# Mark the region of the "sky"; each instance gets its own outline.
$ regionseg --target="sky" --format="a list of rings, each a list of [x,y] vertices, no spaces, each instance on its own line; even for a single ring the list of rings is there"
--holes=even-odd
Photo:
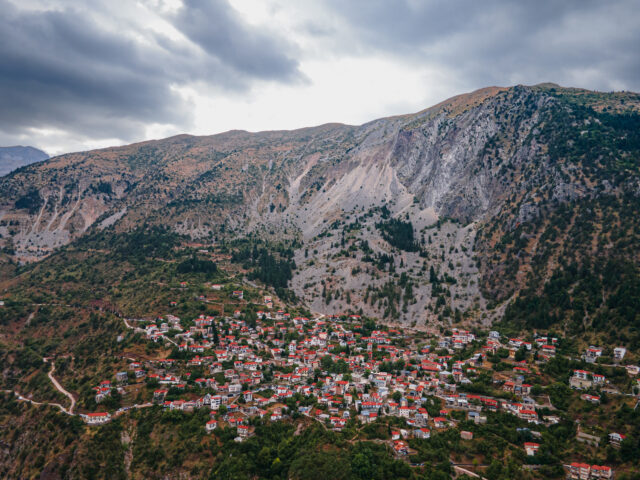
[[[0,0],[0,146],[29,145],[43,149],[51,155],[124,144],[183,133],[207,135],[234,129],[254,131],[298,128],[332,122],[359,124],[381,117],[418,111],[455,95],[491,85],[535,84],[545,82],[605,91],[620,90],[640,91],[640,3],[636,0],[482,0]]]

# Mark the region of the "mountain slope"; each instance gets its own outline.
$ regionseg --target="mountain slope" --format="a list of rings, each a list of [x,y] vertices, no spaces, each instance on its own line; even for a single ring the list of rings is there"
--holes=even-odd
[[[6,175],[12,171],[26,165],[48,159],[49,157],[46,153],[33,147],[14,146],[12,147],[0,147],[0,177]]]
[[[635,291],[638,254],[635,222],[640,185],[638,172],[640,95],[632,93],[600,93],[545,84],[531,87],[489,88],[454,98],[416,114],[380,119],[358,127],[335,124],[293,131],[251,133],[236,131],[208,137],[181,136],[127,146],[60,156],[42,164],[29,166],[0,179],[0,235],[6,252],[21,260],[34,260],[96,229],[128,230],[141,225],[161,225],[206,242],[239,239],[292,242],[295,269],[290,286],[309,308],[333,314],[350,309],[389,320],[432,325],[465,319],[470,322],[501,318],[508,300],[521,297],[507,312],[507,320],[521,320],[532,304],[565,271],[591,272],[562,279],[570,293],[585,275],[598,280],[591,306],[575,305],[575,298],[547,302],[534,313],[551,321],[530,320],[541,327],[571,317],[587,325],[605,309],[615,308],[622,283],[603,280],[608,265],[626,264],[627,289]]]

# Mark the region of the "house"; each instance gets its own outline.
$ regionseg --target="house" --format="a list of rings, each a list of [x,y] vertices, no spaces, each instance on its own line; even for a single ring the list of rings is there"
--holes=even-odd
[[[154,391],[153,398],[154,403],[160,403],[164,402],[164,397],[168,394],[168,390],[166,389],[159,389]]]
[[[508,392],[514,392],[515,387],[515,383],[511,381],[506,381],[503,386],[503,390],[507,391]]]
[[[428,428],[422,427],[423,428],[416,429],[414,432],[414,437],[417,438],[422,439],[426,439],[430,438],[430,431]]]
[[[586,351],[583,357],[585,361],[589,363],[593,363],[596,362],[599,357],[601,357],[602,353],[602,349],[592,346],[590,346]]]
[[[210,408],[213,410],[218,410],[222,403],[222,396],[220,395],[215,395],[211,397],[210,402]]]
[[[577,389],[588,388],[592,386],[591,372],[583,370],[574,370],[573,376],[570,379],[570,386]]]
[[[612,479],[614,475],[614,470],[607,466],[591,465],[583,463],[574,462],[569,467],[569,473],[568,478],[577,480],[606,479]]]
[[[96,390],[95,401],[97,403],[99,403],[107,397],[111,396],[111,388],[107,386],[108,387],[104,387],[100,386],[102,387],[94,387],[95,392]]]
[[[530,421],[537,421],[538,417],[536,410],[532,410],[523,409],[518,412],[517,416],[520,418]]]
[[[622,434],[613,432],[615,433],[611,433],[608,435],[609,441],[614,447],[619,447],[621,443],[625,440],[626,436]]]
[[[399,440],[398,440],[394,442],[394,444],[393,448],[397,455],[407,455],[408,453],[408,445],[405,441]]]
[[[535,456],[540,446],[539,444],[531,442],[525,442],[524,445],[525,451],[528,456]]]
[[[416,407],[405,406],[401,406],[399,409],[399,415],[404,418],[409,418],[414,411]]]
[[[555,345],[546,345],[546,344],[541,346],[542,354],[551,357],[555,356],[556,352],[556,348]]]
[[[110,414],[107,412],[102,412],[98,413],[90,413],[81,415],[82,419],[89,425],[99,425],[107,423],[111,418]]]
[[[613,470],[611,467],[605,466],[591,465],[591,472],[592,478],[597,479],[613,479]]]
[[[217,427],[217,420],[213,419],[212,419],[207,422],[206,423],[205,428],[208,433],[209,433],[216,429]]]
[[[238,425],[237,427],[237,431],[238,435],[242,438],[245,438],[249,436],[249,426],[245,425]]]
[[[432,420],[434,420],[435,427],[440,429],[442,428],[446,428],[448,424],[447,419],[443,417],[436,417]]]
[[[581,395],[581,399],[587,401],[591,403],[597,404],[600,403],[600,397],[595,395],[586,394],[582,394],[584,395]]]
[[[466,440],[472,440],[473,438],[473,433],[468,431],[461,431],[460,434],[461,439]]]
[[[615,348],[614,349],[614,360],[617,361],[621,361],[624,357],[626,353],[626,348],[622,347],[617,347]]]
[[[628,375],[633,376],[637,376],[639,373],[640,375],[640,367],[636,365],[626,365],[625,368],[626,370]]]
[[[343,429],[346,425],[347,421],[347,419],[338,417],[330,417],[330,422],[334,429],[339,431]]]
[[[569,469],[569,478],[574,479],[583,480],[587,480],[590,478],[591,468],[589,464],[575,462],[570,464]]]
[[[378,417],[378,416],[377,412],[371,411],[363,411],[359,416],[360,419],[362,423],[371,423],[375,421]]]

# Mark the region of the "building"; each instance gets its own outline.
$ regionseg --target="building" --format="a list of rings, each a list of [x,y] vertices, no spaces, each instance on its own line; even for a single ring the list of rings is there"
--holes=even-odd
[[[433,419],[436,428],[446,428],[448,425],[447,419],[443,417],[436,417]]]
[[[537,421],[538,417],[537,412],[534,410],[529,410],[523,409],[518,412],[518,417],[529,421]]]
[[[575,480],[612,479],[614,473],[612,467],[593,465],[575,462],[569,465],[569,473],[568,478]]]
[[[536,443],[530,442],[525,442],[524,446],[526,454],[529,456],[535,456],[539,449],[540,445]]]
[[[207,422],[206,423],[205,428],[208,433],[209,433],[216,429],[217,427],[217,420],[213,419],[212,419]]]
[[[569,478],[574,479],[584,480],[588,480],[590,476],[590,465],[583,463],[573,462],[569,467]]]
[[[608,436],[610,444],[615,447],[619,447],[621,443],[625,440],[626,436],[622,434],[614,432],[615,433],[610,433]]]
[[[616,347],[613,352],[614,360],[619,361],[621,361],[624,357],[626,353],[626,348],[622,347]]]
[[[394,442],[394,451],[395,451],[397,455],[407,455],[409,450],[408,444],[404,441],[400,440]]]
[[[112,418],[108,412],[101,412],[99,413],[90,413],[81,415],[82,419],[89,425],[99,425],[107,423]]]
[[[611,467],[605,466],[591,465],[591,474],[592,478],[597,479],[613,479],[613,470]]]
[[[593,363],[597,361],[597,360],[602,354],[602,350],[603,349],[592,346],[590,346],[586,351],[584,355],[583,356],[584,360],[589,363]]]

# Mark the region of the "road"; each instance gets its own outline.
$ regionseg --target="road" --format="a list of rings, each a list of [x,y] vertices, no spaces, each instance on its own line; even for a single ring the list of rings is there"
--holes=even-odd
[[[486,478],[479,475],[471,471],[456,465],[453,466],[453,467],[455,471],[459,473],[464,474],[471,476],[475,478],[479,478],[483,480],[487,480]]]
[[[19,401],[22,401],[30,403],[34,405],[46,405],[53,406],[60,409],[63,412],[69,415],[75,415],[69,412],[65,407],[58,403],[40,402],[35,401],[31,399],[25,397],[18,392],[11,390],[3,390],[4,392],[9,393],[13,393],[17,397]]]
[[[75,407],[76,401],[72,394],[63,388],[57,380],[53,376],[55,369],[55,362],[51,362],[51,369],[48,374],[49,378],[57,390],[59,391],[69,398],[71,402],[71,405],[68,411],[63,408],[66,413],[73,415],[73,411]],[[42,361],[47,362],[46,358]]]

